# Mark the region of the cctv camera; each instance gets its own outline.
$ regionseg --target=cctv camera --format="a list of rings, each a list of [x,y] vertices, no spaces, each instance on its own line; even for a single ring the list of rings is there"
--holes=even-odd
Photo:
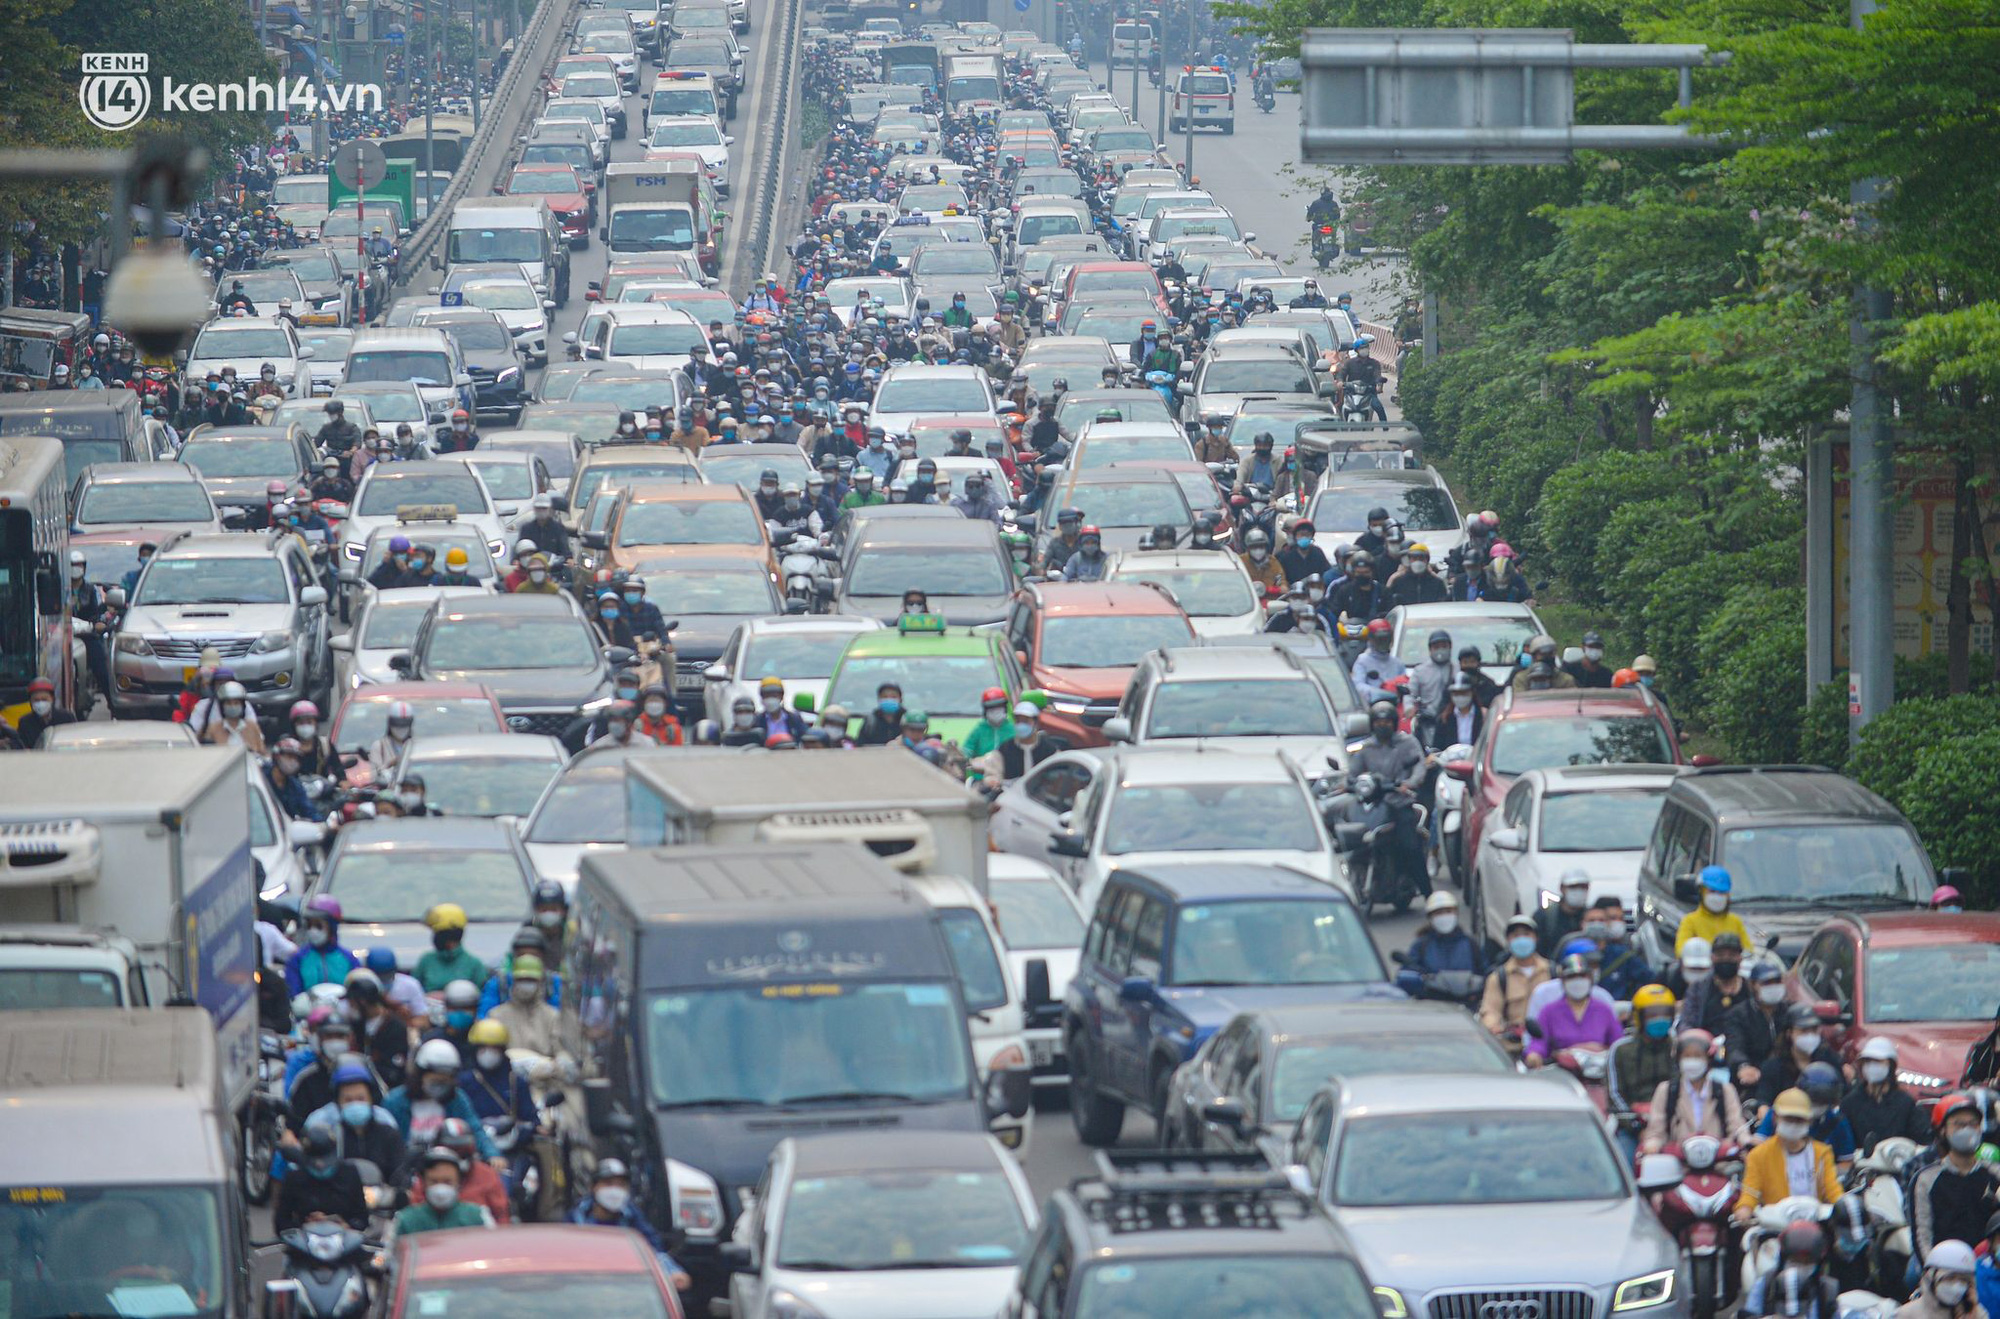
[[[166,356],[182,346],[210,314],[210,294],[190,262],[183,257],[166,253],[135,252],[116,264],[105,291],[104,319],[152,356]]]

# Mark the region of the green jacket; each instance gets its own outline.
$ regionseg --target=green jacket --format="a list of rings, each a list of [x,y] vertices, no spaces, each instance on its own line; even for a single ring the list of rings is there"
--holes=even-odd
[[[1011,723],[996,727],[982,718],[980,722],[966,738],[961,748],[969,759],[976,759],[993,751],[1013,735]]]
[[[841,500],[839,507],[842,511],[854,508],[887,504],[887,497],[880,490],[872,490],[865,496],[858,491],[852,491]]]
[[[442,1214],[437,1213],[426,1201],[420,1200],[397,1212],[394,1222],[395,1232],[398,1237],[439,1230],[474,1227],[493,1228],[495,1224],[490,1213],[483,1205],[461,1201]]]
[[[427,992],[441,992],[453,980],[464,979],[477,986],[485,984],[490,972],[483,962],[460,945],[449,954],[442,953],[434,949],[423,954],[415,965],[415,977]]]

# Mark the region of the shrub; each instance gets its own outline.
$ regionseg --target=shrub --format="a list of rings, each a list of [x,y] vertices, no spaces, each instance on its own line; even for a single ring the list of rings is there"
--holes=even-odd
[[[1804,592],[1801,588],[1753,584],[1736,587],[1700,634],[1698,642],[1699,667],[1692,704],[1706,712],[1708,727],[1726,741],[1733,759],[1746,763],[1795,763],[1799,758],[1806,702],[1795,683],[1805,664]]]
[[[1799,758],[1804,763],[1820,765],[1839,770],[1846,766],[1849,758],[1849,729],[1845,675],[1837,674],[1834,679],[1818,688],[1807,703],[1799,738]]]
[[[1869,723],[1848,759],[1845,771],[1865,786],[1899,805],[1926,748],[2000,732],[2000,698],[1981,695],[1957,696],[1900,701]],[[1982,809],[1991,814],[1991,798]]]
[[[1542,487],[1534,518],[1537,537],[1547,551],[1546,565],[1562,578],[1577,599],[1596,605],[1604,602],[1599,551],[1606,542],[1606,529],[1620,508],[1666,498],[1675,493],[1677,476],[1673,464],[1661,454],[1614,451],[1596,454],[1553,472]]]
[[[2000,894],[2000,815],[1991,808],[2000,792],[2000,727],[1991,727],[1966,735],[1949,737],[1917,747],[1910,775],[1897,786],[1897,794],[1884,793],[1908,817],[1921,836],[1935,867],[1963,867],[1969,874],[1962,890],[1970,905],[1991,908]],[[1876,719],[1865,733],[1871,733],[1883,721]]]

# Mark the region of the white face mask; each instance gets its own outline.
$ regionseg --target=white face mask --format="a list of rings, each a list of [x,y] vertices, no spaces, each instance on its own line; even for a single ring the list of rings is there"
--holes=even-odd
[[[52,703],[47,700],[34,700],[29,703],[31,712],[38,717],[47,717],[52,709]]]
[[[1890,1079],[1891,1067],[1887,1061],[1874,1060],[1861,1063],[1861,1070],[1864,1081],[1871,1085],[1883,1084]]]
[[[295,734],[300,740],[309,742],[316,740],[317,726],[315,722],[303,721],[295,724]]]
[[[650,717],[657,718],[665,714],[666,705],[663,700],[655,699],[645,702],[645,713]]]
[[[1810,1121],[1800,1119],[1787,1119],[1776,1122],[1776,1132],[1780,1137],[1790,1141],[1797,1142],[1805,1140],[1810,1131]]]
[[[1036,725],[1031,721],[1016,720],[1014,725],[1015,735],[1017,739],[1025,741],[1033,738],[1036,731]]]
[[[1796,1033],[1793,1038],[1794,1051],[1802,1055],[1810,1056],[1817,1051],[1821,1042],[1821,1037],[1819,1033],[1810,1031]]]
[[[1451,695],[1452,704],[1456,709],[1463,710],[1470,708],[1473,702],[1472,694],[1468,692],[1458,692]]]
[[[1569,886],[1562,889],[1562,903],[1574,909],[1580,909],[1584,907],[1587,901],[1588,890],[1586,886]]]
[[[497,1070],[506,1058],[503,1051],[497,1048],[480,1048],[476,1055],[479,1067],[485,1070]]]
[[[747,728],[754,722],[754,712],[738,711],[733,713],[733,721],[736,727]]]
[[[1458,918],[1455,913],[1445,912],[1431,917],[1429,923],[1432,930],[1441,935],[1447,935],[1456,931],[1458,927]]]
[[[1583,651],[1584,658],[1594,663],[1602,660],[1604,653],[1603,649],[1599,647],[1586,647]]]
[[[1961,1279],[1954,1278],[1950,1280],[1940,1280],[1935,1283],[1933,1289],[1938,1300],[1947,1307],[1956,1307],[1965,1300],[1969,1290],[1969,1284]]]
[[[459,1201],[459,1189],[455,1184],[441,1182],[428,1184],[425,1189],[425,1200],[433,1210],[441,1213],[451,1210]]]
[[[1583,977],[1576,977],[1563,980],[1563,991],[1567,998],[1573,1001],[1581,1001],[1589,997],[1592,989],[1592,983],[1590,979]]]
[[[594,1192],[594,1198],[598,1206],[613,1214],[621,1214],[629,1204],[630,1194],[629,1188],[621,1186],[609,1185],[597,1188]]]
[[[1007,712],[1002,708],[984,711],[985,722],[996,728],[1003,726],[1008,720]]]
[[[768,713],[777,713],[782,707],[782,699],[775,697],[763,697],[762,702],[762,708]]]
[[[1703,895],[1702,903],[1705,909],[1714,914],[1720,914],[1727,909],[1729,899],[1727,894],[1715,893],[1707,893]]]
[[[1690,1081],[1700,1080],[1708,1074],[1711,1066],[1706,1058],[1696,1057],[1684,1057],[1679,1060],[1679,1069],[1684,1078]]]

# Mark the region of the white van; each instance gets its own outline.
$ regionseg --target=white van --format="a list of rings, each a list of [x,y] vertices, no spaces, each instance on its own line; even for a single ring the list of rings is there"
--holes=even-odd
[[[432,256],[434,267],[483,262],[517,262],[526,266],[538,295],[562,307],[569,301],[570,247],[551,208],[543,197],[530,195],[461,201],[455,206],[440,257]]]

